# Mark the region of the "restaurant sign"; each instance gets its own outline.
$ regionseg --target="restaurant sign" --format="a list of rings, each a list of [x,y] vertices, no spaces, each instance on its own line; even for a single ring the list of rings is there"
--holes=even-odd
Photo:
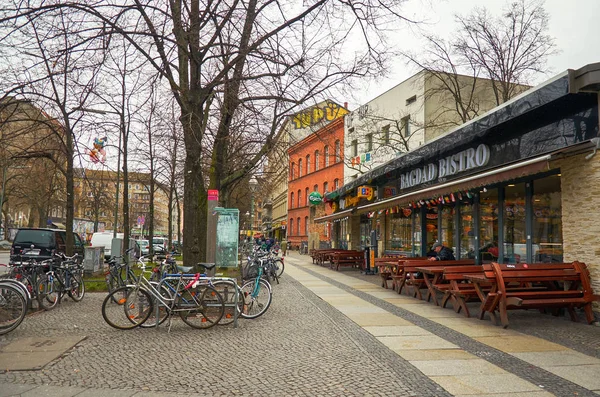
[[[460,152],[438,160],[437,163],[430,163],[421,168],[414,169],[401,175],[400,180],[400,189],[405,189],[417,186],[425,183],[432,182],[440,178],[445,178],[470,170],[482,167],[488,164],[490,157],[490,150],[487,145],[482,144],[475,148],[470,148]]]

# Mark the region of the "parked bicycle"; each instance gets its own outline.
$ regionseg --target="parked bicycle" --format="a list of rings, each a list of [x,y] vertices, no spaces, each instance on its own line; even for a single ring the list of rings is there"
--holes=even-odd
[[[31,297],[26,286],[14,279],[0,279],[0,335],[6,334],[17,328],[22,322],[27,312],[30,302]]]
[[[50,268],[40,280],[38,284],[37,297],[40,307],[49,310],[53,309],[57,304],[61,302],[64,295],[68,295],[73,301],[78,302],[82,300],[85,294],[85,284],[83,278],[83,266],[79,261],[79,254],[69,257],[61,253],[56,253],[55,257],[61,260],[58,265],[51,260],[47,264]]]
[[[128,254],[136,248],[131,248],[125,251],[125,255],[121,256],[112,256],[108,262],[108,269],[105,275],[105,280],[109,293],[113,292],[117,288],[136,283],[137,277],[132,270],[128,260]]]
[[[111,326],[118,329],[131,329],[141,325],[148,320],[155,311],[155,305],[159,305],[158,316],[155,320],[155,325],[161,323],[176,314],[187,324],[195,328],[204,329],[209,328],[217,324],[222,317],[225,309],[222,297],[216,289],[207,284],[201,283],[197,280],[191,281],[182,274],[177,275],[177,282],[173,284],[163,284],[166,288],[161,287],[150,281],[145,277],[145,258],[141,257],[139,261],[142,271],[135,284],[118,288],[108,295],[105,299],[102,306],[102,314],[105,321]]]

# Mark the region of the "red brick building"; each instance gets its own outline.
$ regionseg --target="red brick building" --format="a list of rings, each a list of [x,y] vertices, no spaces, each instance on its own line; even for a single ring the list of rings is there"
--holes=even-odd
[[[307,137],[290,148],[288,152],[290,162],[288,172],[288,229],[287,238],[289,249],[297,249],[303,242],[309,242],[309,235],[313,236],[309,248],[319,248],[316,240],[330,242],[331,232],[326,224],[311,224],[316,215],[320,216],[332,213],[332,209],[328,203],[324,203],[314,206],[309,206],[308,195],[314,191],[318,191],[322,196],[326,192],[335,190],[343,185],[344,164],[343,160],[344,150],[344,119],[340,117]]]

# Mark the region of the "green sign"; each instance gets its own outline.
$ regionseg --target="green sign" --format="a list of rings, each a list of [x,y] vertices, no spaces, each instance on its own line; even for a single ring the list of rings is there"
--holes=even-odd
[[[315,191],[314,191],[310,193],[308,198],[311,205],[316,205],[322,203],[323,199],[323,198],[319,192]]]
[[[217,224],[216,247],[216,251],[215,260],[218,267],[238,267],[238,253],[239,231],[239,209],[229,209],[218,207],[215,209],[215,213],[218,217]]]

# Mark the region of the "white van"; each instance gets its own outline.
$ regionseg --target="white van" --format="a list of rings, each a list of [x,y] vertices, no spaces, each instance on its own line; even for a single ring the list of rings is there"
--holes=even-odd
[[[113,235],[113,231],[106,231],[104,232],[97,232],[93,234],[90,242],[92,247],[97,246],[105,247],[105,257],[111,257],[111,251]],[[124,233],[117,233],[116,237],[122,239],[124,238]]]

